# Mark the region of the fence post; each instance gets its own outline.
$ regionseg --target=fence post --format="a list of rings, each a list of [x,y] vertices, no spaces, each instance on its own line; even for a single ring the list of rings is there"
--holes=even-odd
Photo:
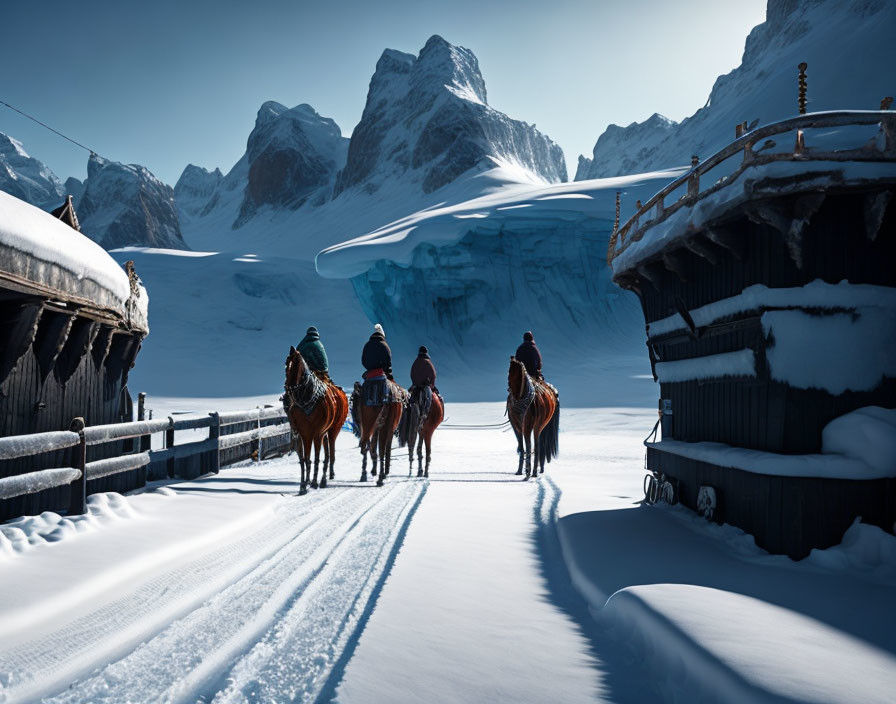
[[[170,427],[166,430],[165,437],[165,445],[166,449],[173,448],[175,444],[174,429],[174,418],[169,416]],[[174,456],[170,456],[166,463],[167,467],[167,476],[170,478],[175,478],[176,460]]]
[[[142,421],[146,420],[146,412],[145,405],[146,393],[141,391],[138,395],[138,421]],[[145,452],[151,449],[151,435],[140,436],[139,445],[139,451]]]
[[[210,413],[211,419],[211,423],[209,427],[209,439],[215,440],[215,448],[212,454],[212,464],[211,471],[217,474],[220,470],[220,451],[218,441],[220,437],[220,427],[219,412],[214,412]]]
[[[69,515],[83,515],[86,511],[86,441],[84,431],[85,424],[83,417],[76,417],[70,425],[70,431],[78,433],[79,437],[79,444],[74,450],[74,459],[73,466],[81,471],[81,477],[70,484],[70,496]]]
[[[699,164],[699,158],[697,155],[693,155],[691,159],[691,168],[694,170],[687,183],[688,198],[693,199],[699,195],[699,175],[696,170],[696,169]]]
[[[262,458],[263,443],[261,435],[261,430],[262,426],[261,421],[261,407],[257,406],[258,413],[257,426],[258,435],[257,450],[257,463],[260,463]]]

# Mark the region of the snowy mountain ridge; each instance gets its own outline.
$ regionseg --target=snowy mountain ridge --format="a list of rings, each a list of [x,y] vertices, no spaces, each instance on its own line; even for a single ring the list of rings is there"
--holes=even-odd
[[[24,201],[45,209],[54,208],[60,205],[64,196],[63,187],[58,178],[49,168],[26,152],[21,142],[0,132],[0,189]]]
[[[244,155],[221,180],[191,164],[174,188],[186,240],[196,249],[239,251],[251,246],[252,251],[312,260],[320,249],[437,203],[455,203],[508,187],[542,185],[567,179],[562,149],[529,124],[510,118],[488,106],[485,83],[474,53],[433,35],[417,56],[388,48],[382,53],[371,80],[364,113],[350,140],[342,136],[338,126],[305,103],[290,109],[272,100],[261,106]]]
[[[741,65],[716,80],[706,105],[678,124],[654,113],[648,120],[623,127],[611,124],[596,142],[590,166],[576,175],[577,180],[617,176],[685,165],[696,153],[702,160],[726,145],[735,137],[735,125],[743,122],[768,124],[797,114],[797,64],[808,62],[808,110],[813,111],[844,109],[877,109],[882,98],[893,93],[892,27],[896,26],[896,3],[879,0],[806,0],[768,0],[766,21],[753,29],[747,37]]]
[[[88,162],[88,177],[84,183],[84,193],[75,204],[83,233],[106,248],[137,245],[183,249],[187,248],[181,234],[179,219],[175,205],[173,189],[160,181],[145,167],[133,164],[128,165],[106,159],[92,153]]]

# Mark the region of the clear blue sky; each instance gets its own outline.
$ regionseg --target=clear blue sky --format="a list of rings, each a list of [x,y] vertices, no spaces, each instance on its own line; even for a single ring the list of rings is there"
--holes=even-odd
[[[143,164],[172,186],[188,162],[227,171],[243,152],[259,105],[269,98],[291,106],[307,101],[350,135],[363,110],[368,82],[384,47],[417,53],[432,33],[474,50],[483,72],[492,107],[535,125],[563,147],[573,177],[578,153],[590,154],[596,139],[608,124],[643,120],[656,111],[679,121],[703,105],[716,78],[739,64],[748,30],[764,20],[765,0],[634,0],[607,2],[596,0],[354,0],[309,2],[278,0],[155,0],[151,2],[12,0],[4,5],[0,45],[0,98],[29,112],[113,160]],[[48,164],[61,178],[86,176],[86,154],[0,105],[0,130],[20,139],[31,154]]]

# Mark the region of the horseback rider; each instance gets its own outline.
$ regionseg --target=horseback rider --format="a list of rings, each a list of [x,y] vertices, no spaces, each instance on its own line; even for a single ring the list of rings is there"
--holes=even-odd
[[[370,372],[381,370],[388,378],[392,379],[392,355],[391,350],[386,342],[383,328],[378,322],[374,327],[374,332],[370,337],[363,349],[361,362],[366,371],[364,375],[365,380],[370,374]]]
[[[535,343],[533,335],[531,331],[526,331],[523,336],[523,343],[517,348],[515,356],[517,360],[523,363],[528,374],[536,379],[544,379],[541,372],[542,364],[542,357]]]
[[[428,350],[425,346],[420,346],[417,357],[412,365],[410,375],[413,387],[420,387],[431,386],[435,387],[436,371],[429,355]]]
[[[320,374],[328,376],[328,359],[324,346],[320,340],[320,336],[315,326],[312,326],[307,329],[306,334],[298,346],[298,350],[311,370]]]

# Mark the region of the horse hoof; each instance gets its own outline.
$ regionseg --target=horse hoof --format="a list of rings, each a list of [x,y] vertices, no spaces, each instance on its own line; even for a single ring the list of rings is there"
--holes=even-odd
[[[523,474],[522,470],[518,470],[515,474],[518,476],[521,476]]]
[[[316,489],[318,488],[318,484],[316,480],[314,481],[312,481],[310,485],[312,487],[310,488]]]
[[[528,473],[526,473],[524,479],[524,481],[528,481],[530,479],[531,475]]]
[[[331,480],[335,480],[335,475],[333,471],[331,471],[329,475],[329,479]]]
[[[426,478],[430,477],[429,476],[428,470],[424,473],[424,477]]]
[[[379,487],[381,487],[384,485],[384,481],[382,479],[378,480],[376,485]]]
[[[320,482],[320,488],[322,489],[327,487],[327,481],[328,480],[324,479]]]
[[[365,483],[368,481],[367,475],[365,474],[363,475],[362,475],[359,481]]]
[[[421,477],[425,475],[424,474],[422,470],[418,470],[417,475],[417,477]]]
[[[372,476],[377,476],[377,472],[376,470],[372,470],[371,473]]]
[[[307,489],[304,487],[302,487],[299,492],[299,496],[303,496],[307,494]]]

